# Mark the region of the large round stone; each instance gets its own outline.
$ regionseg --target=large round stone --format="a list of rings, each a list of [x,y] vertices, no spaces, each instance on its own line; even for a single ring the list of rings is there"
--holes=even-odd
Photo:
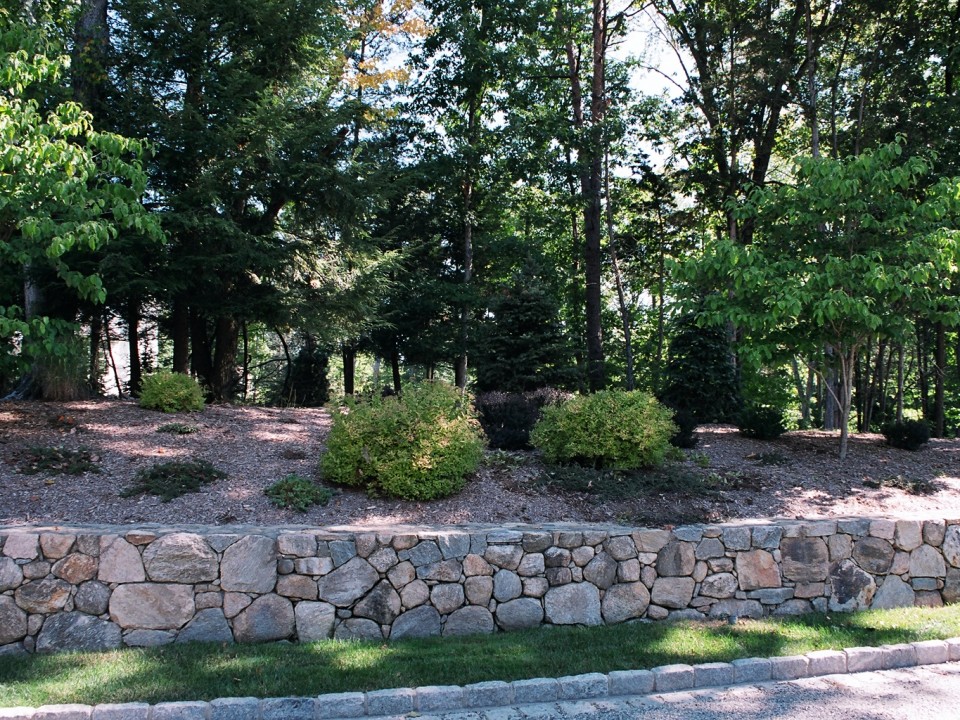
[[[771,553],[765,550],[754,550],[747,552],[738,552],[736,559],[736,568],[740,589],[746,591],[768,588],[774,588],[781,587],[782,583],[779,568]]]
[[[57,614],[47,618],[38,636],[36,646],[37,652],[76,651],[100,651],[119,647],[121,643],[121,630],[119,626],[111,622],[82,613],[71,612]]]
[[[292,603],[288,599],[271,594],[261,596],[255,600],[233,620],[234,637],[239,642],[262,642],[285,639],[293,636],[295,625],[295,617]]]
[[[235,592],[267,593],[273,591],[277,577],[276,542],[270,537],[252,535],[246,536],[226,549],[221,564],[221,586],[224,591]]]
[[[350,618],[338,624],[333,636],[339,640],[383,640],[383,634],[380,626],[372,620],[361,618]]]
[[[99,564],[98,559],[81,553],[73,553],[57,561],[52,568],[52,572],[55,576],[64,580],[73,585],[77,585],[85,581],[90,580],[96,577]]]
[[[0,592],[1,592],[19,587],[23,580],[23,574],[21,569],[12,558],[0,557]]]
[[[371,589],[379,580],[379,573],[365,560],[355,557],[318,581],[318,587],[320,599],[341,607],[349,607]]]
[[[146,577],[141,557],[137,549],[124,539],[117,536],[102,536],[100,540],[100,548],[98,578],[103,583],[135,583],[144,581]]]
[[[191,619],[196,611],[192,586],[175,584],[138,583],[118,586],[110,597],[109,610],[111,619],[125,629],[154,629],[158,630],[179,629]]]
[[[583,576],[586,581],[604,590],[612,586],[616,579],[617,565],[617,561],[610,555],[604,552],[592,558],[583,571]]]
[[[950,565],[956,568],[960,568],[960,525],[953,525],[946,529],[942,546],[943,556]]]
[[[522,582],[520,578],[516,573],[506,570],[500,570],[494,575],[493,582],[493,597],[499,602],[506,602],[522,596]]]
[[[455,583],[438,584],[432,588],[430,592],[430,602],[442,616],[453,612],[464,604],[465,597],[462,585]]]
[[[695,587],[695,581],[689,577],[659,577],[654,583],[651,594],[653,603],[659,606],[675,609],[687,608],[692,598]]]
[[[422,637],[439,636],[441,632],[441,621],[439,613],[431,606],[425,605],[406,612],[399,616],[393,624],[390,636],[391,639],[401,639],[407,637]]]
[[[537,627],[542,623],[544,614],[543,609],[539,601],[532,598],[518,598],[498,605],[496,611],[496,621],[501,628],[509,631]]]
[[[484,608],[476,606],[467,606],[461,608],[450,615],[443,626],[442,635],[447,636],[458,636],[478,634],[487,634],[493,632],[495,628],[493,618],[490,612]]]
[[[900,577],[893,575],[886,577],[873,599],[871,609],[886,609],[904,607],[913,607],[915,602],[915,592],[909,584],[902,581]]]
[[[27,614],[15,604],[12,598],[5,596],[0,596],[0,646],[19,641],[27,635]]]
[[[328,639],[332,636],[336,618],[336,608],[332,605],[327,603],[306,601],[298,603],[295,609],[295,620],[298,639],[302,642],[311,642]]]
[[[544,598],[545,618],[548,623],[560,625],[580,624],[585,625],[600,625],[602,621],[599,591],[595,586],[588,583],[574,583],[552,588],[547,592]]]
[[[658,552],[656,567],[658,574],[663,577],[687,576],[692,573],[696,563],[695,548],[692,543],[674,541],[669,543]]]
[[[189,533],[174,533],[160,538],[149,545],[143,553],[144,566],[147,574],[152,581],[162,582],[198,583],[216,580],[219,573],[218,560],[215,553],[200,535]]]
[[[834,566],[830,573],[831,589],[831,594],[829,598],[829,608],[834,611],[854,611],[869,608],[877,588],[874,578],[850,560],[844,560]]]
[[[69,583],[59,579],[46,578],[46,579],[25,584],[16,590],[15,595],[16,603],[23,609],[30,613],[53,613],[62,609],[68,600],[72,587]]]
[[[97,581],[89,581],[81,585],[78,589],[74,599],[75,610],[83,612],[92,615],[100,615],[107,611],[111,592],[108,587]]]
[[[382,625],[390,625],[401,612],[401,602],[400,597],[389,582],[385,580],[378,583],[376,587],[352,609],[355,616],[371,619]]]
[[[895,551],[891,543],[884,539],[872,537],[865,537],[858,540],[854,546],[852,557],[862,569],[874,574],[884,574],[888,572],[894,559]]]
[[[827,545],[821,538],[786,538],[781,541],[782,563],[783,576],[798,583],[808,583],[824,581],[827,577],[829,570],[829,558]]]
[[[201,611],[181,630],[176,639],[177,643],[192,642],[205,642],[228,643],[233,642],[233,634],[221,608],[209,608]]]
[[[922,545],[910,553],[910,566],[909,573],[912,578],[933,578],[944,577],[946,573],[946,568],[943,557],[936,549],[928,545]]]
[[[730,573],[717,573],[706,577],[701,584],[700,595],[713,598],[721,599],[733,597],[736,592],[738,585],[736,577]]]
[[[605,592],[602,604],[602,616],[606,623],[618,623],[629,619],[641,617],[646,610],[650,603],[650,594],[646,587],[640,582],[617,584]]]

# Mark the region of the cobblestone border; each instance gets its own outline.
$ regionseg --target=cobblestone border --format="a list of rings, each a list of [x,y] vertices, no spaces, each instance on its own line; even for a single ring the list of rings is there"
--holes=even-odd
[[[344,720],[409,714],[472,710],[496,707],[660,693],[721,686],[903,668],[960,661],[960,638],[873,647],[859,647],[838,651],[816,651],[797,656],[738,659],[729,663],[673,664],[646,670],[619,671],[550,678],[483,682],[462,686],[435,686],[320,695],[316,697],[250,698],[226,698],[205,702],[136,703],[89,705],[53,705],[36,708],[0,708],[0,720]]]

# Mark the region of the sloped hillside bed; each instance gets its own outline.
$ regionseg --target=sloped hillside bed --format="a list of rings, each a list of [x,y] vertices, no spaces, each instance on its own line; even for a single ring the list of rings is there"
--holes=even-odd
[[[843,464],[836,457],[837,436],[817,431],[795,431],[769,443],[743,438],[730,426],[704,426],[698,429],[699,445],[657,471],[629,476],[545,469],[536,453],[489,452],[485,464],[459,495],[425,504],[372,498],[353,490],[337,490],[329,503],[302,512],[274,507],[263,490],[291,473],[314,479],[330,420],[326,410],[211,406],[200,413],[167,415],[142,409],[130,401],[105,400],[64,403],[12,402],[0,403],[0,523],[98,523],[299,524],[316,525],[424,523],[432,524],[577,521],[618,522],[634,525],[656,526],[747,517],[802,517],[893,514],[936,511],[941,517],[960,516],[960,440],[933,440],[917,453],[886,447],[881,435],[867,434],[852,437],[850,455]],[[137,472],[163,461],[205,460],[227,475],[200,490],[164,503],[153,495],[122,495],[134,485]],[[81,452],[94,467],[76,475],[36,467],[37,449]],[[174,422],[197,429],[189,433],[156,432]]]

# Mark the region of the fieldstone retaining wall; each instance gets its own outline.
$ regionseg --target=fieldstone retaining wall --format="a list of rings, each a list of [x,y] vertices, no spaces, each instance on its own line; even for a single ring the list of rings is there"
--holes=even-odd
[[[544,625],[601,625],[638,619],[756,617],[762,615],[939,605],[960,600],[960,519],[851,519],[686,526],[668,530],[597,526],[409,528],[399,527],[373,532],[306,528],[0,527],[0,652],[87,650],[193,641],[254,642],[289,639],[308,641],[331,637],[385,639],[508,631]]]

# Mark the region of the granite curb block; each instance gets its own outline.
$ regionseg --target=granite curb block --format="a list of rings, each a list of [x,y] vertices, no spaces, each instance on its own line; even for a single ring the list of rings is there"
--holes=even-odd
[[[729,663],[676,664],[647,669],[512,681],[490,681],[461,686],[437,686],[328,694],[316,697],[248,698],[224,698],[206,702],[137,703],[0,708],[0,720],[349,720],[430,712],[455,712],[498,707],[673,692],[690,689],[892,669],[960,661],[960,638],[874,647],[857,647],[839,651],[816,651],[797,656],[737,659]]]

